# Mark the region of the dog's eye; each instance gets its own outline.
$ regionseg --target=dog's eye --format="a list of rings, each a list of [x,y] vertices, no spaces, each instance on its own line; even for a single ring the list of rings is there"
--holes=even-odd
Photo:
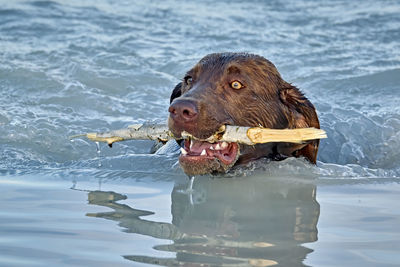
[[[184,79],[185,83],[188,85],[192,84],[193,80],[194,79],[190,76],[186,76]]]
[[[233,89],[240,89],[244,87],[239,81],[232,81],[234,82],[230,82],[232,83],[230,84]]]

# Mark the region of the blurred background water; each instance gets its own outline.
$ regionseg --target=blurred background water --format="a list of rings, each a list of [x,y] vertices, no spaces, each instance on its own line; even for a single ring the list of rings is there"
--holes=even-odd
[[[0,252],[0,265],[78,265],[95,266],[152,264],[203,266],[266,266],[276,264],[283,266],[309,265],[314,266],[370,266],[399,265],[400,235],[399,180],[400,172],[400,4],[397,0],[367,1],[326,0],[322,1],[112,1],[0,1]],[[112,149],[102,145],[98,154],[95,144],[84,140],[69,141],[68,136],[79,133],[123,128],[130,124],[151,120],[166,121],[170,92],[189,68],[209,52],[246,51],[264,56],[275,64],[285,80],[299,87],[316,106],[323,129],[327,131],[329,138],[321,142],[317,168],[299,159],[291,159],[277,163],[256,163],[233,174],[234,178],[196,178],[193,193],[185,191],[188,181],[176,164],[176,155],[151,155],[149,141],[131,141],[114,145]]]

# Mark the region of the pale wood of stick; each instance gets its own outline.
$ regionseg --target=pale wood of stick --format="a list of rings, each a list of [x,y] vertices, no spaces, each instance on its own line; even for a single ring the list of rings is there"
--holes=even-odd
[[[191,138],[212,143],[221,141],[241,143],[243,144],[252,145],[260,143],[277,142],[301,143],[306,141],[318,139],[327,138],[326,132],[320,129],[312,128],[282,129],[270,129],[259,127],[251,127],[231,126],[227,125],[220,128],[217,133],[206,139],[199,139],[186,132],[182,132],[182,138]],[[152,140],[167,141],[175,138],[166,125],[156,124],[136,124],[125,129],[121,129],[102,133],[89,133],[70,137],[70,139],[84,136],[93,141],[100,142],[105,142],[110,145],[116,142],[128,140]]]
[[[259,127],[253,128],[248,128],[247,135],[252,142],[255,143],[280,142],[301,143],[305,141],[313,140],[318,139],[327,138],[326,132],[320,129],[312,128],[285,129],[267,129]]]

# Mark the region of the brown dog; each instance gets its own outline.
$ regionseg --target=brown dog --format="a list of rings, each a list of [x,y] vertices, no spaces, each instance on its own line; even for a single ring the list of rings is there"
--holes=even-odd
[[[250,126],[259,126],[276,129],[314,127],[319,129],[319,121],[314,107],[310,101],[295,87],[283,80],[276,68],[271,62],[260,56],[244,53],[217,53],[205,56],[186,74],[182,82],[178,84],[172,92],[169,110],[170,114],[168,122],[170,129],[177,138],[181,137],[181,132],[185,131],[200,139],[205,139],[215,133],[223,125]],[[222,142],[211,144],[211,143],[192,140],[185,140],[179,161],[185,173],[189,175],[194,175],[218,172],[225,172],[235,164],[242,164],[263,157],[279,160],[292,156],[297,157],[303,156],[313,163],[316,162],[319,140],[314,140],[303,144],[281,143],[271,143],[248,146],[235,143]]]

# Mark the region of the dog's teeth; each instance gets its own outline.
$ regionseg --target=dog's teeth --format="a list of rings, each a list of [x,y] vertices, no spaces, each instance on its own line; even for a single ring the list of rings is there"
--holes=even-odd
[[[219,143],[215,146],[215,150],[221,150],[221,145],[220,147]]]
[[[190,139],[189,143],[190,141],[190,151],[192,149],[193,143],[192,139]]]
[[[186,155],[187,153],[187,152],[184,148],[180,148],[180,150],[182,154],[182,155]]]
[[[222,149],[226,149],[228,147],[228,143],[224,141],[224,142],[221,143],[221,147]]]
[[[205,156],[206,155],[206,151],[207,150],[203,149],[200,155],[203,156]]]
[[[213,146],[209,146],[211,147],[208,149],[213,150],[214,150],[214,147]]]

